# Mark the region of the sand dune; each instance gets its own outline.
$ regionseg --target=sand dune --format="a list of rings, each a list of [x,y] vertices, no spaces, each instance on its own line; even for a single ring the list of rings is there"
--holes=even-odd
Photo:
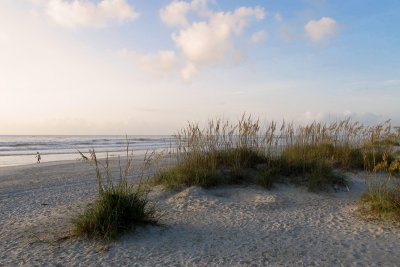
[[[196,186],[177,191],[166,192],[156,186],[150,197],[156,202],[160,217],[160,225],[139,228],[133,233],[128,233],[112,244],[78,239],[68,239],[69,218],[96,194],[94,172],[88,165],[78,162],[59,162],[40,165],[0,168],[0,266],[20,266],[43,265],[68,266],[304,266],[400,266],[400,227],[380,222],[364,220],[360,217],[355,204],[366,185],[363,174],[350,174],[350,192],[310,193],[305,189],[281,184],[270,191],[255,186],[229,186],[205,190]]]

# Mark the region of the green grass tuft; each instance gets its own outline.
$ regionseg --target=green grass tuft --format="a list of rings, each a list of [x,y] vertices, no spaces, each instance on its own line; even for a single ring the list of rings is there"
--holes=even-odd
[[[335,172],[330,164],[320,160],[311,160],[287,159],[287,157],[281,156],[277,158],[268,158],[256,151],[248,149],[237,148],[223,151],[216,151],[195,156],[191,155],[176,165],[172,167],[160,172],[156,179],[156,183],[162,184],[168,188],[178,188],[182,186],[201,186],[206,188],[214,186],[230,184],[256,183],[261,185],[268,189],[272,188],[275,183],[290,183],[308,187],[310,191],[315,191],[326,190],[331,186],[346,186],[347,184],[345,177]]]
[[[153,206],[149,205],[147,191],[139,187],[134,187],[129,185],[124,182],[121,182],[116,185],[109,186],[104,192],[100,193],[94,202],[88,206],[86,210],[71,220],[74,226],[73,230],[73,234],[80,236],[85,236],[91,238],[98,238],[106,240],[111,240],[116,238],[121,234],[127,231],[134,230],[136,226],[155,222],[154,217],[155,210]]]
[[[223,184],[236,184],[248,180],[249,175],[245,170],[253,169],[259,164],[266,162],[266,157],[255,151],[243,148],[235,148],[237,149],[221,150],[217,150],[212,152],[195,154],[189,154],[185,159],[174,166],[161,172],[156,176],[156,182],[160,183],[169,188],[177,188],[183,185],[188,186],[198,185],[206,188]]]
[[[290,183],[298,185],[306,186],[309,190],[314,192],[328,189],[330,187],[336,188],[340,186],[342,187],[347,186],[347,182],[345,176],[335,172],[332,166],[328,163],[322,160],[314,160],[288,159],[283,156],[276,159],[270,160],[264,168],[263,172],[258,181],[259,184],[267,188],[271,188],[274,183]]]
[[[334,167],[348,170],[350,169],[361,170],[365,169],[364,158],[361,148],[357,148],[344,144],[336,146],[332,144],[314,144],[312,145],[301,145],[291,146],[287,148],[283,151],[283,156],[289,159],[299,159],[311,161],[323,160],[330,162]]]
[[[71,220],[73,225],[72,234],[78,236],[83,236],[91,238],[99,238],[105,240],[111,240],[116,238],[123,233],[127,231],[134,230],[138,225],[151,224],[155,223],[155,206],[150,203],[148,196],[150,189],[143,181],[145,173],[150,167],[156,155],[155,153],[146,154],[139,175],[140,180],[138,184],[129,184],[127,178],[133,170],[133,155],[129,153],[129,142],[127,142],[126,157],[126,164],[123,171],[119,161],[120,173],[120,178],[116,184],[112,182],[110,162],[107,154],[104,164],[98,160],[94,149],[89,150],[90,157],[85,156],[82,152],[78,151],[84,161],[91,163],[95,166],[97,183],[99,192],[94,201],[83,212],[78,214]],[[103,176],[107,178],[103,182]]]
[[[396,220],[400,223],[400,183],[393,187],[390,187],[385,184],[370,184],[367,190],[364,194],[362,198],[362,202],[366,207],[365,209],[367,213],[370,213],[376,216],[388,219],[392,219]]]

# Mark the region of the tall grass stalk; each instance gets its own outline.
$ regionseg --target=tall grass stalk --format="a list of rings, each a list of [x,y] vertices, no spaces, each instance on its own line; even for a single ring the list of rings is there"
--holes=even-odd
[[[263,127],[258,119],[243,115],[237,123],[232,123],[227,120],[218,119],[209,121],[206,127],[202,129],[198,124],[191,123],[175,135],[176,143],[176,152],[179,163],[188,158],[200,158],[206,153],[213,155],[222,151],[228,151],[238,148],[243,150],[250,149],[271,158],[278,157],[284,154],[288,157],[301,158],[305,160],[323,159],[331,162],[344,169],[364,169],[370,171],[382,160],[384,154],[393,155],[393,143],[399,142],[400,131],[398,127],[392,127],[389,121],[373,126],[365,126],[358,122],[353,122],[349,119],[328,124],[316,122],[303,126],[296,126],[292,123],[287,123],[283,121],[280,125],[273,121],[268,123]]]
[[[304,171],[302,175],[309,176],[309,170],[305,173],[306,167],[311,162],[318,162],[314,167],[330,169],[378,171],[375,166],[386,158],[389,165],[394,161],[393,152],[393,145],[400,141],[400,128],[392,127],[390,121],[373,126],[367,126],[357,122],[353,122],[350,118],[339,122],[328,123],[313,122],[304,126],[286,122],[278,123],[273,121],[262,125],[259,119],[255,119],[250,116],[243,115],[239,121],[233,123],[227,120],[220,119],[210,120],[203,128],[195,123],[190,123],[175,135],[176,145],[174,150],[178,164],[171,169],[161,173],[158,177],[158,181],[170,187],[199,184],[205,186],[209,186],[222,183],[229,183],[246,180],[254,180],[252,176],[259,176],[263,173],[274,173],[275,177],[284,176],[283,173],[276,173],[277,169],[284,171],[279,166],[283,161],[296,167],[299,163]],[[251,172],[250,169],[258,170],[258,173]]]
[[[107,154],[103,164],[98,158],[94,149],[89,151],[89,157],[87,157],[81,152],[79,152],[83,160],[92,163],[95,167],[98,190],[98,194],[94,201],[81,213],[77,214],[72,220],[73,226],[72,232],[74,235],[109,240],[116,238],[125,231],[134,230],[136,226],[144,224],[155,223],[155,209],[154,205],[150,203],[148,196],[150,189],[143,180],[154,159],[156,153],[146,154],[142,165],[139,172],[139,182],[135,184],[128,182],[128,177],[133,171],[133,155],[129,151],[129,142],[126,150],[127,155],[125,167],[123,169],[119,158],[119,178],[117,182],[113,183],[112,179],[110,162]],[[106,184],[103,180],[103,176],[106,176]]]

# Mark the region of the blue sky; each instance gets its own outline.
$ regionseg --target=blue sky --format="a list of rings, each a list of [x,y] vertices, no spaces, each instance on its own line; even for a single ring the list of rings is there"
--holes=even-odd
[[[171,134],[189,121],[204,122],[209,118],[220,117],[235,119],[245,112],[266,120],[291,120],[302,123],[314,120],[334,120],[349,116],[367,123],[376,123],[392,117],[394,123],[400,124],[400,26],[400,4],[396,1],[351,0],[347,1],[312,0],[226,1],[214,0],[167,1],[101,0],[3,0],[0,6],[0,134]]]

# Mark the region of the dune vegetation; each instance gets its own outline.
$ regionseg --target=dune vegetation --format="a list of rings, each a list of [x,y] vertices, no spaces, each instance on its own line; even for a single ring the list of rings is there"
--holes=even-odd
[[[390,122],[375,126],[364,126],[357,122],[353,122],[349,119],[337,123],[325,124],[315,122],[305,126],[296,126],[291,123],[283,123],[278,126],[277,122],[272,122],[263,127],[258,120],[243,116],[236,124],[218,119],[209,121],[207,128],[201,129],[198,124],[190,124],[176,135],[176,154],[177,164],[160,172],[156,179],[160,183],[170,188],[195,185],[206,187],[224,184],[247,183],[258,183],[268,188],[278,182],[287,182],[307,186],[310,190],[317,191],[331,187],[346,186],[346,180],[342,172],[350,170],[356,170],[377,171],[376,167],[385,156],[388,164],[395,162],[392,144],[399,138],[399,131],[391,127]]]
[[[118,181],[113,181],[108,156],[105,160],[104,164],[98,159],[94,150],[90,150],[90,157],[86,157],[83,153],[79,152],[83,160],[91,163],[95,166],[97,183],[99,192],[94,201],[87,206],[84,211],[76,215],[72,220],[73,227],[72,234],[76,236],[85,236],[91,238],[98,238],[104,240],[111,240],[116,238],[124,232],[133,230],[139,225],[153,224],[156,223],[155,212],[155,207],[148,198],[149,188],[143,181],[143,177],[152,160],[152,154],[145,157],[140,173],[140,182],[135,184],[128,182],[128,176],[133,170],[133,157],[129,152],[129,142],[127,148],[127,155],[125,169],[120,168],[120,175]]]
[[[258,119],[243,115],[241,119],[236,123],[220,119],[210,120],[204,129],[197,124],[189,124],[175,135],[175,144],[172,144],[170,153],[175,159],[172,165],[166,165],[156,168],[150,183],[129,184],[126,178],[132,169],[132,158],[129,154],[129,144],[127,148],[127,162],[125,170],[120,169],[120,180],[115,184],[111,181],[108,157],[103,164],[96,157],[94,150],[90,150],[90,158],[85,157],[81,152],[81,157],[95,165],[99,194],[93,203],[82,213],[73,218],[74,234],[100,238],[108,240],[115,238],[122,232],[134,229],[137,225],[155,222],[154,216],[155,210],[148,199],[149,185],[160,184],[167,188],[172,189],[193,186],[209,187],[234,184],[258,184],[269,190],[279,183],[303,186],[314,192],[325,190],[349,190],[345,171],[362,171],[388,174],[388,180],[382,183],[370,182],[368,191],[364,195],[361,202],[369,214],[389,215],[400,219],[400,183],[387,182],[400,176],[399,152],[400,128],[391,126],[390,121],[374,126],[366,126],[349,119],[328,124],[315,122],[305,126],[282,122],[281,125],[273,121],[263,126]],[[146,157],[142,168],[141,177],[152,161],[152,157]],[[106,179],[105,185],[102,178]]]
[[[364,171],[372,173],[388,173],[388,179],[395,179],[400,176],[399,157],[400,127],[392,127],[390,120],[378,125],[367,126],[349,119],[328,124],[316,122],[303,126],[283,122],[279,125],[275,121],[262,126],[260,121],[249,116],[243,116],[238,122],[234,123],[220,119],[210,120],[205,128],[200,128],[199,124],[190,124],[175,135],[176,144],[174,153],[177,163],[160,171],[155,178],[156,183],[162,184],[168,188],[176,188],[196,185],[204,187],[209,187],[226,184],[258,184],[267,188],[271,188],[277,183],[287,183],[305,186],[311,191],[348,189],[345,171]],[[400,214],[399,187],[399,182],[394,186],[386,181],[379,183],[375,181],[368,181],[369,189],[362,199],[362,203],[370,207],[370,213],[380,213]]]
[[[363,211],[371,215],[387,219],[393,219],[398,222],[400,222],[400,179],[394,180],[400,177],[400,161],[385,153],[382,155],[382,161],[375,165],[374,172],[383,172],[387,173],[387,178],[384,182],[370,181],[370,182],[366,191],[363,195],[361,201]]]

